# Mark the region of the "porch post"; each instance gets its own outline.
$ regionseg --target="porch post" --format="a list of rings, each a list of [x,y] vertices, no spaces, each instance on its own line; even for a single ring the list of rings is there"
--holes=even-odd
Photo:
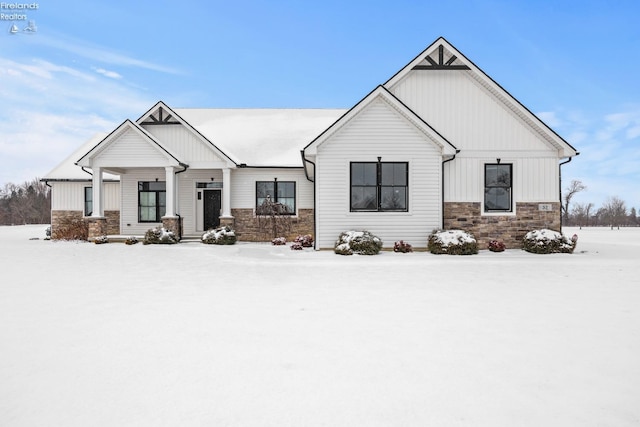
[[[231,212],[231,168],[222,168],[223,176],[222,201],[222,213],[220,216],[220,225],[225,226],[234,227],[234,218]]]
[[[173,167],[169,166],[165,167],[166,195],[166,208],[165,217],[175,217],[175,176]]]
[[[103,190],[102,167],[92,167],[92,194],[93,200],[92,213],[90,217],[86,218],[88,225],[88,240],[92,241],[99,237],[106,235],[107,231],[107,221],[104,215],[103,200],[104,202]]]
[[[92,167],[93,174],[92,179],[92,195],[93,201],[92,212],[91,216],[100,218],[104,217],[103,206],[103,191],[102,167]]]
[[[223,179],[222,202],[222,217],[231,217],[230,199],[231,187],[231,177],[230,168],[223,168]]]

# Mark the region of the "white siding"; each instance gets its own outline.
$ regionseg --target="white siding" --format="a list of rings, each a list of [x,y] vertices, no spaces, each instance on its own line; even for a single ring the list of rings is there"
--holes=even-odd
[[[223,175],[221,170],[196,170],[188,169],[187,171],[176,175],[178,179],[178,196],[177,212],[183,219],[183,234],[194,234],[204,230],[197,230],[196,222],[197,216],[196,208],[197,198],[196,182],[210,182],[213,177],[215,182],[222,182]],[[225,187],[229,183],[223,183]]]
[[[484,163],[495,163],[498,157],[502,163],[513,163],[513,186],[514,202],[558,201],[558,171],[559,153],[498,98],[471,76],[470,72],[445,70],[441,71],[425,71],[414,71],[392,88],[393,93],[437,130],[461,151],[454,161],[446,163],[444,193],[446,201],[469,202],[481,202],[484,198]]]
[[[316,177],[317,241],[320,248],[331,248],[341,231],[353,229],[360,230],[367,229],[381,238],[384,242],[385,247],[391,247],[396,240],[405,240],[417,247],[425,247],[428,234],[433,229],[441,226],[441,153],[439,148],[387,103],[379,99],[369,105],[339,131],[318,148]],[[350,212],[350,161],[376,161],[379,155],[383,161],[409,162],[409,212]]]
[[[121,175],[121,190],[122,204],[120,220],[120,230],[123,235],[142,235],[149,229],[161,224],[160,222],[156,223],[138,223],[138,182],[141,181],[166,181],[166,177],[164,168],[157,168],[153,169],[149,169],[132,169],[126,174]]]
[[[93,186],[91,181],[85,182],[50,182],[52,189],[52,210],[67,210],[84,211],[84,188]],[[117,182],[104,182],[104,210],[120,210],[120,184]]]
[[[143,139],[140,135],[131,129],[128,129],[100,153],[93,163],[97,166],[110,166],[122,168],[133,167],[149,167],[166,165],[170,164],[167,156],[160,152],[159,149],[155,149],[148,140]]]
[[[500,100],[464,71],[448,71],[414,71],[390,90],[407,105],[459,149],[468,150],[520,150],[524,151],[539,150],[557,152],[527,125]]]
[[[194,162],[220,162],[225,161],[213,151],[213,147],[199,139],[198,137],[181,125],[147,125],[143,127],[157,139],[171,152],[179,158],[182,162],[190,164]]]

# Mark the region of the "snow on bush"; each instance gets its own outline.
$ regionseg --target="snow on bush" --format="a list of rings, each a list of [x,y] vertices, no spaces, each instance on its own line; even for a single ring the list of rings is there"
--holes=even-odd
[[[523,249],[528,252],[540,254],[559,253],[573,253],[577,243],[578,237],[576,234],[570,239],[559,232],[547,229],[540,229],[528,232],[523,239]]]
[[[276,238],[275,238],[271,241],[272,245],[283,246],[281,245],[286,245],[287,241],[285,237],[278,237]]]
[[[502,241],[498,240],[491,240],[488,244],[488,249],[493,252],[503,252],[506,248],[505,244]]]
[[[381,249],[383,244],[381,239],[367,231],[346,231],[341,233],[334,247],[334,253],[342,255],[350,255],[354,254],[367,255],[373,255],[378,254]]]
[[[164,229],[163,227],[155,227],[157,228],[150,229],[146,232],[144,237],[143,244],[174,244],[178,243],[178,238],[172,231]]]
[[[307,234],[308,235],[300,235],[296,237],[295,242],[295,243],[299,244],[303,247],[312,247],[314,241],[312,236]]]
[[[125,239],[125,244],[127,245],[131,245],[136,244],[140,241],[134,236],[130,236]]]
[[[303,244],[297,243],[299,242],[295,242],[291,244],[290,249],[293,250],[302,250],[304,249],[302,245]]]
[[[436,254],[466,255],[477,254],[478,252],[478,247],[477,242],[473,235],[462,230],[447,230],[445,231],[435,231],[428,237],[428,248],[431,253]]]
[[[202,242],[207,244],[230,245],[235,244],[237,240],[237,235],[236,237],[235,231],[228,226],[205,231],[201,238]]]
[[[413,250],[412,245],[408,243],[401,240],[394,243],[394,252],[405,253],[413,252]]]
[[[97,237],[94,239],[94,243],[97,244],[102,244],[109,243],[109,241],[106,235],[102,235],[102,236]]]

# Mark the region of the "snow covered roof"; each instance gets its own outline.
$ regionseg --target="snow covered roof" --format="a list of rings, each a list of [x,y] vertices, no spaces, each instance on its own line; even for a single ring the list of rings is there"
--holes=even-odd
[[[42,178],[42,180],[56,181],[57,180],[63,181],[72,180],[91,180],[92,178],[90,174],[82,170],[81,167],[74,164],[77,160],[88,152],[108,135],[104,133],[98,133],[93,136],[53,169]],[[103,180],[119,180],[119,176],[107,173],[103,173]]]
[[[237,163],[244,163],[250,166],[302,166],[300,151],[345,113],[345,109],[188,109],[173,109],[179,116]]]

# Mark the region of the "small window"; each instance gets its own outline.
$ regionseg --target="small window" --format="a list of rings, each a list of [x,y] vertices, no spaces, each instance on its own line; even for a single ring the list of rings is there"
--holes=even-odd
[[[485,185],[484,208],[484,212],[512,212],[512,164],[485,164]]]
[[[152,182],[138,182],[138,197],[139,201],[138,205],[139,213],[139,222],[160,222],[162,217],[166,211],[166,183],[163,181]]]
[[[256,181],[256,214],[261,215],[269,215],[273,214],[286,215],[294,215],[296,211],[295,188],[295,182],[291,181]]]
[[[93,207],[93,194],[92,187],[84,187],[84,215],[86,216],[90,216],[92,215]]]
[[[408,204],[408,162],[351,162],[351,188],[350,205],[351,211],[363,211],[382,212],[395,211],[406,212]]]

